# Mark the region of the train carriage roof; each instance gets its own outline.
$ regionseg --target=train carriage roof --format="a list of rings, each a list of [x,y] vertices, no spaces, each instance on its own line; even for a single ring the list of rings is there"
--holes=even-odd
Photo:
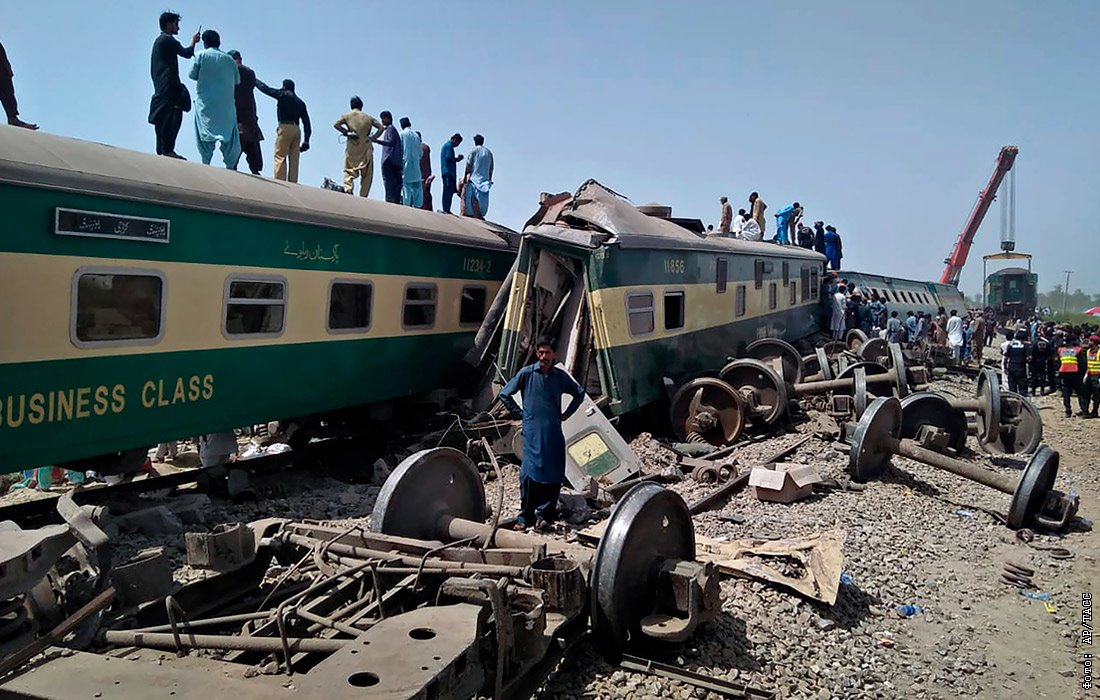
[[[994,271],[988,275],[988,278],[1000,277],[1010,275],[1026,275],[1031,274],[1029,270],[1021,267],[1010,267]]]
[[[519,234],[495,223],[425,211],[331,191],[105,145],[16,128],[0,127],[0,183],[18,184],[246,216],[289,221],[392,236],[507,250],[515,245]]]
[[[707,251],[760,256],[770,255],[813,260],[823,262],[825,257],[813,251],[794,246],[782,246],[765,242],[754,242],[715,237],[702,237],[669,220],[645,214],[620,195],[594,180],[588,180],[575,193],[544,196],[539,211],[525,224],[524,233],[539,237],[549,237],[590,248],[606,245],[617,245],[622,248]]]

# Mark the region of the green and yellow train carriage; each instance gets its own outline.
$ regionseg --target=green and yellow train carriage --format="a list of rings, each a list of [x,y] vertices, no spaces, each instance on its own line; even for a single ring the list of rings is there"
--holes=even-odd
[[[456,385],[456,371],[515,256],[515,234],[494,224],[410,209],[331,192],[39,133],[0,128],[0,206],[5,214],[0,246],[0,473],[44,464],[93,463],[108,471],[119,453],[140,454],[154,443],[271,420],[324,413]]]
[[[628,413],[663,400],[665,377],[677,385],[721,368],[730,356],[741,356],[749,343],[761,338],[803,339],[821,328],[820,289],[825,257],[797,247],[698,236],[670,220],[649,216],[592,180],[574,194],[544,199],[543,207],[526,225],[504,319],[499,365],[502,378],[509,376],[530,360],[538,336],[556,337],[558,354],[567,368],[613,414]]]

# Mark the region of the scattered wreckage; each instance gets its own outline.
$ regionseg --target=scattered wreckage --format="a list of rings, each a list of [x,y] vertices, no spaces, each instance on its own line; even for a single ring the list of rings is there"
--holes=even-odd
[[[653,483],[637,484],[620,498],[595,548],[499,528],[499,510],[490,514],[481,477],[474,462],[458,450],[445,447],[422,451],[407,458],[387,479],[374,506],[370,529],[273,518],[186,536],[189,563],[217,572],[203,580],[177,588],[163,552],[147,552],[132,564],[112,569],[109,543],[95,522],[104,512],[83,510],[64,497],[59,508],[68,523],[27,532],[10,525],[3,542],[4,658],[0,663],[4,691],[20,697],[149,697],[154,689],[176,696],[269,697],[274,673],[292,677],[292,691],[306,697],[391,697],[396,698],[527,697],[573,642],[590,629],[599,651],[611,661],[643,661],[626,654],[646,641],[683,641],[720,610],[717,567],[696,557],[696,541],[689,509],[680,496]],[[29,659],[73,633],[68,652],[28,666]],[[754,690],[731,683],[726,692]],[[175,651],[175,658],[151,650]]]

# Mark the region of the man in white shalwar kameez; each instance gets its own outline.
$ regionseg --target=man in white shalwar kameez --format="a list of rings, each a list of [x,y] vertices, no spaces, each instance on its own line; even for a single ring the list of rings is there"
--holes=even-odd
[[[952,357],[957,360],[961,360],[962,356],[962,350],[964,343],[964,339],[962,321],[957,315],[957,311],[953,309],[947,322],[946,329],[949,344],[951,351]]]
[[[756,220],[746,216],[742,220],[741,228],[739,236],[742,240],[753,241],[760,241],[763,237],[763,231]]]
[[[830,328],[834,340],[843,340],[846,331],[845,318],[846,306],[847,302],[845,285],[839,285],[836,292],[833,295]]]
[[[235,100],[235,88],[240,80],[240,74],[234,59],[220,50],[220,37],[215,30],[206,30],[201,34],[205,50],[196,55],[188,77],[197,82],[195,104],[195,125],[197,146],[204,164],[211,164],[215,144],[219,143],[226,168],[235,169],[241,155]]]

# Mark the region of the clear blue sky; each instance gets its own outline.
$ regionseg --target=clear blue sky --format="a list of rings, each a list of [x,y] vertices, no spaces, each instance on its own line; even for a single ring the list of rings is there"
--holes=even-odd
[[[654,2],[639,0],[528,2],[442,0],[390,3],[174,1],[169,7],[183,15],[183,40],[201,25],[221,32],[224,48],[237,48],[265,82],[294,78],[314,120],[313,150],[303,156],[301,182],[313,185],[341,176],[342,148],[331,125],[353,93],[363,96],[367,111],[409,115],[434,150],[453,132],[484,134],[497,162],[490,218],[518,228],[535,209],[540,191],[573,190],[591,176],[638,202],[670,203],[678,215],[717,221],[720,194],[737,205],[757,189],[773,212],[796,199],[805,206],[807,219],[832,221],[845,238],[845,267],[934,280],[1004,144],[1017,143],[1017,250],[1034,253],[1043,290],[1075,271],[1071,287],[1100,293],[1100,167],[1099,1],[1037,3],[1013,0]],[[23,116],[51,132],[152,152],[153,129],[146,122],[150,92],[149,54],[162,5],[148,2],[1,2],[0,35],[12,62]],[[998,251],[1000,205],[993,205],[963,276],[962,288],[971,293],[980,289],[981,255]],[[274,102],[259,95],[267,174],[271,174]],[[180,153],[197,159],[189,114],[180,135]],[[377,170],[374,197],[382,196]]]

